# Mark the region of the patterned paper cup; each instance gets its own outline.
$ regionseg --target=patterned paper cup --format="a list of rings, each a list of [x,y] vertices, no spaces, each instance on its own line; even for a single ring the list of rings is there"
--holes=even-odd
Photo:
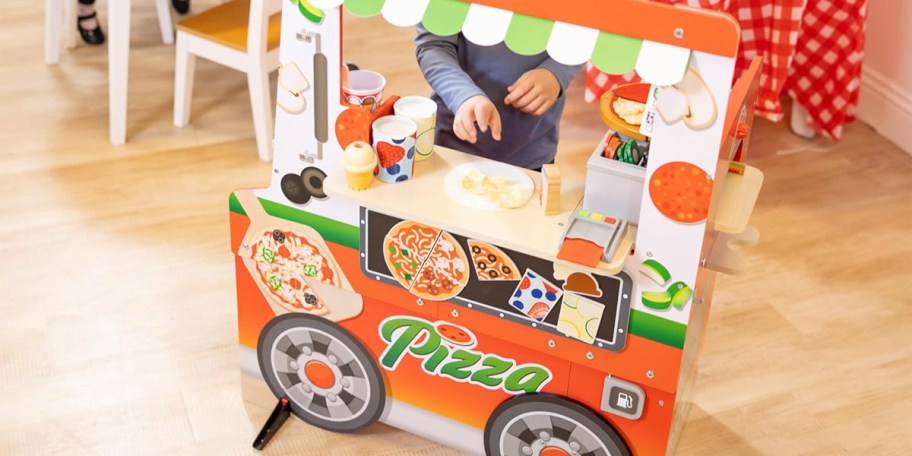
[[[373,147],[377,155],[379,163],[376,177],[381,181],[387,183],[401,182],[410,179],[413,175],[417,126],[415,122],[403,116],[393,115],[379,118],[372,124],[373,138]]]
[[[432,99],[420,96],[407,96],[399,99],[394,106],[395,114],[407,117],[415,122],[418,126],[416,144],[417,160],[423,160],[429,158],[433,153],[435,142],[435,129],[437,105]]]
[[[386,83],[384,76],[377,72],[366,70],[358,70],[349,72],[348,87],[343,86],[342,89],[343,98],[346,103],[353,106],[372,108],[374,104],[379,102],[382,98],[383,91]]]

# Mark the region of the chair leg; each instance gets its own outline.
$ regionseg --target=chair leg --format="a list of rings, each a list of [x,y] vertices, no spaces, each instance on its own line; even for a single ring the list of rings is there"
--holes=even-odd
[[[170,8],[170,0],[156,0],[156,6],[162,40],[164,44],[174,44],[174,30]]]
[[[45,0],[45,60],[47,64],[54,64],[59,63],[60,59],[61,37],[61,31],[63,11],[63,0]]]
[[[77,1],[75,0],[63,0],[63,15],[62,19],[63,23],[62,29],[63,37],[63,45],[68,49],[74,49],[77,45],[77,38],[78,32],[76,28],[77,14],[76,15]]]
[[[175,73],[174,106],[174,125],[178,127],[184,127],[189,123],[195,72],[196,56],[190,53],[188,49],[187,36],[180,32],[177,37],[176,50]]]
[[[273,115],[271,105],[269,72],[253,70],[247,73],[248,81],[248,86],[250,94],[252,111],[254,122],[258,154],[260,159],[264,161],[272,161],[273,123]],[[262,65],[252,64],[250,68],[262,68]]]

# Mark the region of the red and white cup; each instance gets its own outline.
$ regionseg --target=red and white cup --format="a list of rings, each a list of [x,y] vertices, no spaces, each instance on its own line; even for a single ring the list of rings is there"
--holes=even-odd
[[[348,82],[348,86],[342,86],[342,92],[345,103],[352,106],[365,107],[370,109],[381,101],[386,82],[384,76],[379,73],[368,70],[357,70],[349,72]]]

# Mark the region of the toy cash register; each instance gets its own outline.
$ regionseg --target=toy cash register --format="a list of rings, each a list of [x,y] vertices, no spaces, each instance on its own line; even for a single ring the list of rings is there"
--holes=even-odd
[[[578,1],[559,3],[529,0],[293,0],[284,7],[280,58],[283,68],[297,68],[302,105],[277,110],[273,181],[268,188],[237,190],[229,199],[232,250],[235,255],[240,352],[244,399],[276,408],[254,444],[261,449],[290,414],[318,428],[353,434],[379,421],[473,454],[498,456],[627,455],[652,456],[672,453],[684,422],[717,272],[740,273],[746,263],[729,245],[756,243],[756,231],[747,224],[762,181],[762,173],[745,164],[760,60],[731,86],[740,31],[734,19],[722,14],[637,0],[604,0],[595,11]],[[345,103],[342,96],[342,10],[362,16],[381,14],[392,26],[423,26],[440,36],[458,33],[479,44],[501,43],[521,54],[546,52],[565,65],[588,61],[605,72],[622,73],[635,69],[645,83],[613,91],[601,108],[608,130],[585,165],[585,182],[563,181],[546,209],[536,190],[538,174],[439,147],[423,161],[414,155],[414,139],[380,147],[364,136],[390,112],[382,102],[371,112]],[[360,140],[356,154],[343,159],[343,150]]]

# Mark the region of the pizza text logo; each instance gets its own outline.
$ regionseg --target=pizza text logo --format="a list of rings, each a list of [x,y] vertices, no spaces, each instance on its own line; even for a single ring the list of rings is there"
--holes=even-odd
[[[406,355],[410,355],[422,361],[422,370],[431,375],[445,377],[458,382],[468,383],[492,390],[501,389],[510,394],[526,394],[539,392],[553,378],[550,370],[539,364],[519,364],[514,360],[472,350],[477,342],[474,335],[466,329],[441,321],[434,323],[419,318],[403,316],[394,316],[386,319],[380,324],[379,333],[388,346],[381,355],[380,364],[388,370],[395,370]]]

